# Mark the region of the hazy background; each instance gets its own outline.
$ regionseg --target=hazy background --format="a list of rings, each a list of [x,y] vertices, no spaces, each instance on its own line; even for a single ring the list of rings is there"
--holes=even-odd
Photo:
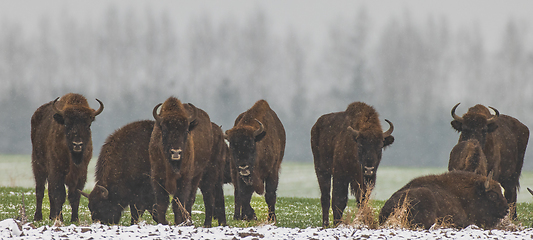
[[[116,129],[132,121],[152,118],[152,108],[170,96],[176,96],[184,102],[190,102],[209,113],[212,121],[229,130],[238,114],[248,109],[259,99],[266,99],[284,124],[288,136],[285,161],[313,162],[310,147],[310,128],[321,114],[344,110],[350,102],[363,101],[375,107],[381,116],[394,122],[396,142],[384,152],[382,166],[446,167],[451,148],[455,145],[459,135],[450,127],[450,110],[456,103],[462,102],[456,113],[463,114],[469,107],[479,103],[497,108],[500,112],[517,118],[529,127],[533,126],[533,76],[532,1],[435,1],[431,0],[401,1],[243,1],[101,1],[0,1],[0,154],[31,154],[30,117],[39,106],[69,92],[85,94],[93,108],[98,108],[97,97],[104,102],[105,109],[92,126],[94,148],[96,157],[105,138]],[[532,154],[527,153],[524,169],[533,170]]]

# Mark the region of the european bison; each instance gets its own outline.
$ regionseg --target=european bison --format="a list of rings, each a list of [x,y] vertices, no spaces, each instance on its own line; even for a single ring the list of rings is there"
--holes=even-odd
[[[478,140],[482,148],[487,160],[487,172],[493,172],[495,180],[499,182],[505,190],[505,196],[510,206],[515,206],[517,198],[517,190],[519,187],[519,177],[520,177],[529,136],[529,129],[523,124],[515,118],[505,115],[500,115],[497,109],[490,107],[495,111],[495,115],[491,115],[488,109],[484,106],[479,104],[472,107],[461,117],[454,114],[459,103],[452,108],[451,113],[454,120],[450,123],[454,129],[460,132],[459,142],[474,139]],[[516,211],[512,208],[512,217],[516,220]]]
[[[372,188],[376,179],[376,174],[382,155],[382,149],[393,143],[394,138],[391,134],[393,130],[393,124],[386,119],[390,127],[385,133],[382,130],[378,114],[374,108],[362,102],[354,102],[347,107],[346,111],[326,114],[320,117],[312,128],[311,133],[311,145],[314,158],[315,169],[321,193],[322,214],[324,227],[329,226],[329,216],[331,181],[333,175],[332,205],[334,222],[336,226],[340,221],[347,202],[349,185],[358,202],[363,199],[368,187]]]
[[[488,177],[470,172],[462,171],[453,171],[438,175],[431,175],[415,178],[391,196],[385,203],[379,214],[379,221],[381,225],[399,208],[403,206],[407,206],[407,220],[411,226],[420,227],[428,229],[435,223],[439,221],[448,223],[455,227],[463,228],[473,224],[486,228],[492,228],[503,218],[508,214],[507,200],[503,197],[501,187],[499,183],[491,179],[491,173]],[[407,199],[407,205],[403,204]]]
[[[150,164],[148,148],[152,132],[154,125],[154,121],[139,121],[128,124],[117,130],[107,138],[105,143],[102,148],[96,165],[95,186],[90,195],[86,195],[89,199],[88,206],[92,216],[92,220],[108,224],[119,224],[123,209],[129,205],[131,213],[131,223],[133,224],[138,222],[140,216],[147,210],[155,217],[152,212],[152,208],[155,202],[154,194],[150,178]]]
[[[85,186],[87,174],[87,167],[92,156],[92,140],[90,127],[96,116],[103,111],[104,106],[100,100],[96,99],[100,105],[99,109],[95,111],[89,105],[85,97],[79,94],[70,93],[43,105],[36,110],[31,119],[32,163],[32,168],[36,185],[36,198],[37,204],[34,219],[36,221],[42,220],[42,203],[47,180],[50,203],[50,219],[58,218],[63,221],[62,206],[65,201],[65,184],[68,188],[68,197],[72,210],[71,222],[78,222],[78,211],[80,196],[80,192]]]
[[[217,176],[216,172],[204,174],[206,169],[210,169],[213,143],[212,128],[209,116],[202,110],[197,108],[191,104],[183,104],[176,98],[170,97],[165,102],[154,107],[153,112],[155,123],[149,146],[149,151],[151,167],[152,183],[154,189],[156,202],[155,208],[156,214],[156,222],[168,225],[165,215],[169,202],[169,194],[173,195],[172,204],[175,223],[179,224],[191,221],[190,214],[199,184],[203,196],[205,207],[205,217],[204,226],[210,227],[212,222],[214,205],[214,189]],[[159,115],[156,110],[161,106]]]
[[[286,139],[285,130],[281,122],[276,114],[265,100],[259,100],[248,110],[240,114],[235,121],[234,127],[226,131],[226,137],[229,142],[232,158],[231,165],[235,190],[235,208],[234,219],[239,220],[252,220],[257,219],[254,209],[250,205],[251,198],[254,191],[259,194],[265,193],[265,200],[268,206],[268,222],[276,222],[275,207],[280,167],[284,154]]]
[[[451,150],[448,168],[449,171],[456,170],[462,170],[476,173],[487,177],[487,160],[480,144],[476,139],[470,139],[465,141],[461,141]]]

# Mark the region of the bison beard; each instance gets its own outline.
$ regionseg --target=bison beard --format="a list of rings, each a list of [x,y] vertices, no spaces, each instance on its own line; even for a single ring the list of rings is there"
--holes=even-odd
[[[43,105],[36,110],[31,119],[32,163],[32,168],[36,185],[36,200],[37,204],[34,219],[36,221],[42,220],[42,202],[44,197],[45,185],[48,180],[50,207],[50,219],[63,219],[61,211],[66,196],[65,191],[65,184],[68,188],[68,197],[72,210],[71,222],[78,221],[78,210],[81,191],[85,185],[87,173],[87,167],[92,156],[92,140],[90,127],[96,116],[102,112],[104,107],[102,102],[97,99],[100,106],[98,110],[93,110],[82,95],[70,93]]]
[[[150,139],[154,124],[154,121],[138,121],[126,125],[116,131],[107,138],[105,143],[102,148],[96,166],[96,184],[90,195],[86,195],[89,199],[89,209],[91,213],[93,222],[99,221],[108,224],[118,224],[123,210],[126,206],[130,206],[131,216],[131,224],[137,223],[145,210],[149,211],[155,220],[155,215],[152,211],[152,207],[155,203],[154,194],[150,179],[150,165],[148,149]]]
[[[340,221],[348,199],[348,191],[349,187],[359,203],[363,201],[368,189],[371,189],[375,183],[377,170],[382,157],[382,149],[394,142],[392,122],[386,120],[391,127],[383,133],[378,114],[375,109],[362,102],[354,102],[343,112],[332,113],[321,116],[311,130],[311,145],[313,153],[315,169],[321,193],[322,219],[323,228],[329,226],[330,197],[334,222],[337,226]],[[331,192],[332,179],[333,177],[333,189]]]
[[[473,224],[486,228],[492,228],[508,214],[507,202],[501,192],[501,187],[499,183],[493,180],[490,173],[488,178],[471,172],[461,171],[453,171],[438,175],[432,175],[416,178],[396,192],[385,203],[379,214],[379,220],[380,224],[384,224],[394,211],[403,205],[406,200],[408,203],[407,219],[411,227],[421,227],[428,229],[438,221],[444,220],[448,223],[455,227],[463,228]]]
[[[250,220],[257,219],[254,209],[250,205],[251,198],[254,191],[260,194],[265,193],[265,200],[268,206],[268,222],[276,222],[275,208],[276,198],[276,191],[278,186],[280,166],[283,158],[286,138],[284,127],[274,111],[269,106],[265,100],[259,100],[248,110],[238,116],[232,129],[226,131],[226,137],[229,141],[231,156],[230,168],[231,168],[232,179],[235,189],[235,208],[234,219],[239,220]]]

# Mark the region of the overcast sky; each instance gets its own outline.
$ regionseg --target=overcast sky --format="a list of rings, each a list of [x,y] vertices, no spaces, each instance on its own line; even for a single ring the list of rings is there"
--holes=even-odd
[[[167,11],[174,20],[180,32],[185,29],[189,21],[196,16],[208,14],[213,20],[231,18],[242,21],[260,9],[264,11],[271,22],[272,30],[284,33],[290,29],[309,37],[316,43],[320,43],[325,37],[327,33],[326,29],[332,24],[341,21],[352,21],[354,16],[362,6],[366,8],[373,25],[379,27],[394,17],[400,17],[409,12],[414,20],[421,23],[427,20],[429,16],[438,17],[442,16],[446,18],[454,29],[479,25],[486,41],[487,47],[494,47],[501,39],[503,26],[511,19],[522,21],[529,26],[533,26],[533,0],[514,0],[510,1],[496,0],[392,0],[388,1],[382,0],[339,0],[335,1],[303,0],[270,0],[266,1],[250,0],[177,0],[152,1],[134,0],[94,0],[90,1],[68,0],[48,0],[44,1],[36,0],[0,0],[0,22],[7,20],[13,22],[18,22],[24,27],[25,31],[33,32],[44,15],[53,18],[68,15],[84,22],[98,21],[109,5],[114,5],[121,9],[133,9],[137,11],[143,11],[148,7],[155,12]]]

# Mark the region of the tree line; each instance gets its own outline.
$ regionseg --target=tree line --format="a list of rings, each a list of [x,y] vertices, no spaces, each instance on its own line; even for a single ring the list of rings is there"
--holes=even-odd
[[[528,126],[533,126],[533,50],[525,22],[510,20],[502,33],[500,46],[489,50],[478,27],[452,28],[444,18],[430,17],[423,23],[414,22],[408,14],[390,19],[384,28],[376,28],[364,8],[355,12],[352,18],[332,23],[328,31],[328,37],[320,46],[295,29],[282,33],[274,31],[269,24],[269,16],[259,10],[242,22],[229,18],[215,22],[207,14],[192,19],[185,31],[179,32],[168,11],[158,15],[149,9],[142,14],[110,7],[99,22],[86,23],[66,16],[56,21],[44,17],[35,33],[26,33],[17,22],[1,20],[0,48],[0,154],[31,154],[30,119],[37,107],[69,92],[84,94],[94,108],[99,107],[94,97],[103,101],[105,110],[92,125],[96,156],[107,135],[127,123],[141,119],[150,119],[153,106],[174,95],[184,102],[190,102],[209,113],[212,121],[222,126],[224,130],[231,128],[238,114],[248,109],[259,99],[266,99],[281,119],[287,131],[286,161],[312,161],[310,146],[310,129],[320,115],[343,110],[353,101],[363,101],[375,107],[382,119],[388,119],[394,123],[396,142],[384,151],[382,164],[391,166],[446,166],[450,150],[457,141],[458,135],[450,126],[452,106],[459,102],[458,115],[466,112],[468,107],[478,103],[497,108],[501,113],[516,117]],[[525,169],[533,167],[526,153]]]

